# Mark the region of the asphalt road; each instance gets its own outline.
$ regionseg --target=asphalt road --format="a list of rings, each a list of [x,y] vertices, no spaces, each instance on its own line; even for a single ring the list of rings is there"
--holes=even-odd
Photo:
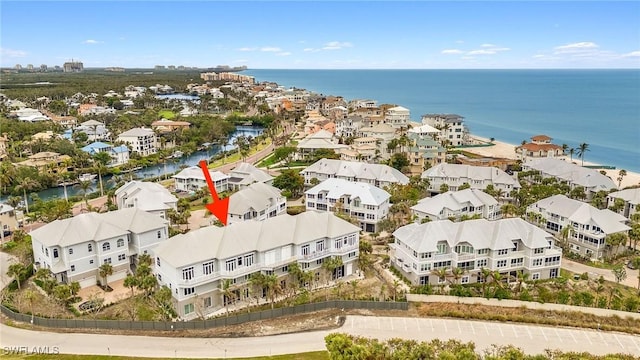
[[[474,341],[479,352],[495,344],[502,345],[513,344],[528,353],[541,353],[546,349],[560,349],[566,351],[584,351],[594,354],[616,353],[620,352],[640,356],[640,337],[626,334],[577,329],[446,319],[386,317],[348,316],[346,322],[340,329],[260,337],[228,338],[169,338],[155,337],[37,332],[0,325],[0,345],[4,354],[9,349],[17,347],[42,347],[57,348],[60,353],[154,357],[168,357],[213,358],[263,356],[324,350],[324,337],[331,332],[341,332],[382,339],[396,337],[419,340],[444,339],[454,338],[464,341]]]

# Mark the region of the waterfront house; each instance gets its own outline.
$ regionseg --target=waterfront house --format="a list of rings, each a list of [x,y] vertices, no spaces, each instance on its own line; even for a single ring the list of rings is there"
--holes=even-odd
[[[560,157],[565,155],[562,147],[558,145],[551,143],[552,138],[545,135],[537,135],[532,137],[531,138],[531,142],[517,146],[515,150],[517,159],[521,160],[525,160],[529,158],[556,157]]]
[[[468,131],[464,123],[464,119],[462,116],[455,114],[423,114],[421,120],[423,125],[428,125],[440,130],[438,139],[442,142],[455,147],[458,146],[465,145],[468,141]]]
[[[570,250],[583,256],[596,260],[600,260],[605,256],[609,256],[623,250],[623,247],[611,248],[606,243],[606,237],[617,232],[627,234],[630,229],[626,224],[627,219],[623,216],[606,209],[599,209],[580,201],[568,198],[564,195],[555,195],[538,201],[527,207],[527,216],[529,220],[535,222],[548,231],[558,235],[561,242],[566,241]],[[566,240],[562,238],[562,229],[569,228]]]
[[[36,168],[39,172],[57,174],[75,170],[70,164],[71,157],[67,155],[62,155],[55,152],[41,152],[28,156],[28,159],[14,164],[17,166],[24,166]]]
[[[228,224],[252,220],[256,220],[260,221],[286,213],[286,198],[281,194],[281,190],[265,183],[256,182],[234,193],[229,197],[228,220]]]
[[[632,189],[627,189],[610,193],[607,196],[607,207],[611,208],[610,207],[614,205],[616,199],[620,199],[624,201],[624,205],[618,213],[630,219],[632,215],[639,211],[640,211],[640,188],[630,188]]]
[[[479,189],[465,189],[458,191],[450,191],[419,200],[417,204],[411,207],[412,214],[416,217],[416,222],[420,223],[426,220],[459,220],[463,216],[471,217],[478,216],[488,220],[496,220],[502,217],[500,206],[496,199]]]
[[[359,228],[329,213],[305,212],[295,216],[285,214],[257,222],[242,222],[223,227],[210,226],[173,237],[156,248],[156,261],[154,270],[160,285],[170,287],[176,311],[181,319],[192,319],[213,313],[237,299],[251,301],[250,296],[266,298],[266,291],[250,291],[252,274],[257,273],[277,276],[281,286],[286,288],[291,280],[288,276],[288,266],[296,262],[303,271],[309,271],[315,275],[316,283],[321,279],[323,262],[333,257],[339,257],[343,262],[329,275],[332,280],[355,274],[359,252]],[[229,280],[232,286],[227,290],[232,294],[225,295],[222,285]]]
[[[371,164],[359,162],[338,160],[334,159],[321,159],[299,172],[305,179],[305,185],[308,186],[312,185],[316,182],[321,182],[330,178],[338,178],[356,182],[361,182],[370,184],[380,188],[396,183],[403,185],[409,184],[409,178],[396,169],[384,164]]]
[[[376,142],[377,149],[381,159],[385,159],[386,160],[390,158],[390,153],[388,150],[388,145],[390,141],[396,137],[396,129],[389,124],[380,124],[375,126],[363,127],[358,131],[358,135],[362,137],[366,137],[375,139],[380,140]]]
[[[182,169],[178,174],[172,176],[175,181],[174,185],[176,191],[181,191],[190,192],[199,190],[207,185],[203,171],[199,166],[193,166]],[[216,171],[209,169],[209,173],[214,184],[215,188],[218,193],[228,190],[228,184],[229,176],[219,171]]]
[[[158,151],[158,147],[156,135],[152,129],[146,128],[134,128],[120,134],[117,139],[128,144],[133,152],[137,153],[141,156],[146,156],[154,154]]]
[[[19,228],[19,224],[16,216],[15,209],[11,206],[4,203],[0,203],[0,236],[2,236],[2,240],[4,240],[4,236],[7,236],[11,234]]]
[[[410,123],[410,110],[404,107],[400,106],[394,106],[386,110],[384,114],[384,123],[389,125],[396,129],[404,128],[408,128]]]
[[[129,151],[128,147],[124,145],[116,146],[109,144],[101,142],[95,142],[88,145],[84,146],[81,150],[88,153],[92,157],[97,154],[101,152],[105,152],[111,157],[111,161],[106,165],[110,167],[114,166],[118,166],[126,164],[129,160]]]
[[[613,189],[617,189],[616,183],[611,179],[597,170],[583,167],[557,158],[528,158],[522,165],[522,171],[535,171],[544,178],[555,178],[559,181],[568,184],[571,189],[581,186],[584,188],[588,201],[599,191],[609,191]]]
[[[305,192],[306,211],[335,212],[345,214],[358,220],[361,229],[368,232],[375,232],[379,231],[377,223],[387,217],[389,210],[389,202],[390,194],[384,190],[368,183],[358,182],[335,178],[331,178],[323,181]]]
[[[446,149],[429,135],[421,135],[417,132],[409,132],[408,133],[409,144],[406,148],[407,157],[410,163],[409,170],[411,176],[419,176],[427,169],[433,166],[447,162],[446,161]]]
[[[449,220],[440,220],[420,224],[412,223],[396,230],[393,234],[396,242],[389,244],[394,250],[391,256],[391,265],[397,269],[414,285],[445,285],[449,283],[467,284],[487,281],[482,274],[482,268],[499,272],[503,277],[503,281],[512,281],[517,278],[518,271],[529,274],[532,281],[558,277],[560,274],[562,250],[553,245],[553,236],[545,231],[534,226],[519,218],[511,218],[492,221],[481,219],[453,223]],[[453,275],[453,268],[463,269],[461,275],[457,280]],[[444,277],[438,272],[443,269],[448,269]]]
[[[374,162],[382,157],[377,145],[380,140],[376,138],[366,137],[354,139],[352,144],[348,148],[340,150],[340,160],[351,161]]]
[[[253,165],[248,163],[241,163],[229,172],[228,186],[230,190],[240,190],[254,183],[258,182],[271,185],[273,181],[273,177],[263,170],[257,168]]]
[[[106,127],[104,123],[94,120],[89,120],[82,123],[73,130],[79,132],[83,132],[87,135],[88,141],[94,141],[105,140],[109,138],[111,134]]]
[[[167,212],[170,209],[177,210],[177,205],[178,199],[160,184],[151,182],[129,181],[115,191],[116,203],[119,209],[129,208],[133,207],[155,214],[164,219],[168,219]]]
[[[335,135],[339,138],[343,138],[355,137],[358,131],[363,125],[363,117],[356,115],[351,115],[343,119],[339,119],[335,121],[336,126]]]
[[[135,208],[128,208],[104,213],[88,212],[68,219],[56,220],[30,232],[32,244],[35,267],[49,269],[57,281],[68,284],[77,281],[82,288],[105,282],[99,275],[99,267],[103,264],[111,264],[114,273],[107,278],[107,283],[122,279],[132,271],[131,266],[137,263],[137,257],[142,254],[153,255],[153,249],[160,243],[168,239],[168,224],[163,219]]]
[[[469,184],[471,188],[485,190],[488,185],[492,185],[494,189],[502,191],[502,197],[506,199],[511,198],[511,192],[520,188],[519,182],[505,172],[495,167],[485,167],[455,164],[442,163],[430,168],[421,174],[421,178],[429,180],[429,186],[428,190],[434,193],[440,193],[443,184],[448,186],[448,190],[455,191],[464,184]]]

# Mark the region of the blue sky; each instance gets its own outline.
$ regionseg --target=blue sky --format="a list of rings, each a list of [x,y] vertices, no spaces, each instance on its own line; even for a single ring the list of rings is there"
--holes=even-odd
[[[3,1],[1,5],[1,66],[34,64],[60,65],[71,58],[81,60],[86,67],[151,67],[158,65],[210,67],[222,64],[243,65],[256,69],[367,69],[563,68],[640,68],[640,2],[578,1],[543,2],[505,1],[396,2],[384,1],[263,1],[241,2],[206,1],[76,1],[62,2]]]

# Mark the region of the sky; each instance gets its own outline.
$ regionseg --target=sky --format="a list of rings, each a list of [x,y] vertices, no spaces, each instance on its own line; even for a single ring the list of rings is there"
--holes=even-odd
[[[560,68],[640,68],[640,1],[489,1],[259,1],[239,2],[217,1],[3,1],[0,5],[0,24],[1,67],[7,67],[45,64],[49,66],[60,65],[72,59],[82,61],[85,67],[151,68],[155,65],[201,67],[245,65],[252,69],[487,69]]]

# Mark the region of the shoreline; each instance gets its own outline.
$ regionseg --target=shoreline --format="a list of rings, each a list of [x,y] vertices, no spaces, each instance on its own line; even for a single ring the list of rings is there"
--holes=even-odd
[[[465,148],[464,151],[483,156],[490,157],[512,159],[516,159],[516,154],[515,149],[517,145],[493,139],[493,146],[490,146],[478,148]],[[627,171],[627,175],[623,179],[619,190],[632,186],[640,185],[640,173],[624,169]],[[599,166],[608,166],[587,161],[584,161],[584,165],[590,166],[597,170],[601,170],[605,171],[607,176],[613,180],[618,185],[618,172],[623,169],[618,168],[614,169],[599,168]],[[491,139],[480,136],[469,134],[470,138],[482,142],[489,143]],[[574,155],[573,160],[574,164],[581,165],[582,161]],[[570,158],[567,156],[558,158],[569,162]]]

